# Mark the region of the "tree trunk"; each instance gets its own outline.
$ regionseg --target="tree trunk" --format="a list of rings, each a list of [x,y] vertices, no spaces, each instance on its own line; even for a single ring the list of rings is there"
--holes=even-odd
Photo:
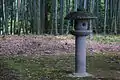
[[[45,26],[44,33],[49,33],[48,27],[49,29],[48,20],[48,3],[49,2],[45,1]]]
[[[70,0],[66,0],[66,13],[68,14],[70,11]],[[67,23],[67,27],[66,34],[70,33],[69,32],[70,25],[70,21],[68,19]]]
[[[53,29],[55,29],[55,33],[53,34],[58,35],[58,31],[57,18],[57,9],[58,5],[57,7],[58,3],[57,5],[58,1],[56,0],[54,0],[52,1],[53,5],[53,16],[52,14],[53,20]]]
[[[78,5],[78,0],[74,0],[74,11],[77,11],[77,6],[78,8],[77,3]]]
[[[106,28],[107,24],[106,26],[107,14],[107,8],[108,2],[109,1],[105,0],[105,10],[104,23],[104,36],[106,33]]]
[[[11,9],[11,24],[10,33],[12,36],[12,32],[13,20],[13,2],[11,2],[11,6],[12,4]]]
[[[64,34],[64,27],[63,29],[64,23],[64,15],[63,17],[64,13],[64,0],[60,0],[60,22],[61,34]]]
[[[41,8],[41,0],[38,0],[37,6],[38,4],[37,13],[37,19],[38,17],[37,22],[37,29],[38,31],[37,30],[39,36],[41,33],[41,12],[40,14],[41,10],[40,12]]]
[[[87,7],[87,0],[84,0],[84,8],[86,11]]]
[[[41,25],[41,34],[43,34],[43,32],[45,29],[45,0],[40,0],[42,1],[41,4],[41,22],[42,20]]]
[[[91,0],[91,4],[90,11],[92,13],[94,13],[94,8],[95,0]],[[93,32],[92,26],[93,28],[92,21],[93,20],[90,20],[90,30]],[[90,33],[90,39],[94,38],[93,37],[93,33]]]

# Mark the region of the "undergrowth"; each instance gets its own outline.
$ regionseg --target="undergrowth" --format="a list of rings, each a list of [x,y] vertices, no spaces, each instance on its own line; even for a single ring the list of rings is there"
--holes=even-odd
[[[105,55],[95,54],[94,56],[88,55],[87,58],[87,71],[90,73],[94,75],[94,77],[82,78],[76,78],[70,77],[67,75],[74,73],[74,63],[75,65],[74,58],[75,58],[74,55],[54,55],[35,57],[26,57],[22,56],[12,57],[0,57],[1,62],[5,62],[7,67],[11,71],[16,70],[13,72],[18,71],[14,74],[17,75],[21,75],[21,77],[16,77],[20,79],[11,79],[14,80],[104,80],[115,80],[120,79],[119,74],[120,76],[120,66],[119,68],[120,62],[120,56],[118,55]],[[0,77],[4,77],[6,76],[1,76],[12,72],[6,72],[6,70],[5,68],[3,71],[5,70],[5,73],[2,74],[2,75],[0,74]],[[5,79],[3,80],[7,80],[9,79]],[[19,73],[21,74],[16,74]],[[8,75],[7,77],[9,77]]]

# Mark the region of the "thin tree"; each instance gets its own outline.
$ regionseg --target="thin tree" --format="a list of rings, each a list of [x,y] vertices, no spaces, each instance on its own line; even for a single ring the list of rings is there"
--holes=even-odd
[[[10,34],[12,34],[12,30],[13,22],[13,3],[14,2],[10,1],[11,5],[11,25],[10,30]]]
[[[77,11],[77,6],[78,8],[77,3],[78,5],[78,0],[74,0],[74,11]]]
[[[87,7],[87,0],[84,0],[84,8],[86,11]]]
[[[64,27],[63,29],[64,23],[64,15],[63,17],[64,13],[64,0],[60,0],[60,21],[61,33],[62,35],[64,32]]]
[[[58,27],[57,22],[58,22],[57,18],[59,18],[57,16],[58,12],[57,14],[58,3],[57,5],[58,1],[59,0],[52,0],[52,3],[53,7],[52,5],[53,9],[53,16],[52,14],[53,19],[53,23],[51,24],[53,24],[53,28],[55,31],[55,33],[53,34],[57,35],[58,33]]]
[[[104,36],[106,33],[106,28],[107,24],[106,26],[107,18],[107,10],[108,0],[105,0],[105,9],[104,22]]]
[[[66,0],[66,13],[67,15],[70,11],[70,0]],[[70,33],[69,32],[70,25],[70,21],[67,21],[67,27],[66,34]]]
[[[90,11],[93,15],[94,12],[94,8],[95,0],[91,0],[91,4]],[[90,30],[93,31],[92,28],[93,24],[92,26],[92,20],[90,20]],[[92,33],[93,34],[92,32],[90,35],[90,39],[94,38],[93,37]]]

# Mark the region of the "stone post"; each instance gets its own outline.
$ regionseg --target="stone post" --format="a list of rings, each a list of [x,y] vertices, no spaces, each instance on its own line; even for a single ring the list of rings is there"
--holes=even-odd
[[[68,14],[65,18],[65,19],[74,20],[75,20],[75,27],[74,25],[75,30],[71,31],[71,34],[75,35],[75,73],[70,75],[70,76],[77,77],[83,77],[92,76],[92,75],[87,73],[86,70],[86,36],[87,36],[93,31],[88,30],[88,24],[91,18],[92,19],[97,18],[95,17],[90,13],[85,11],[78,11],[76,12],[72,12]]]

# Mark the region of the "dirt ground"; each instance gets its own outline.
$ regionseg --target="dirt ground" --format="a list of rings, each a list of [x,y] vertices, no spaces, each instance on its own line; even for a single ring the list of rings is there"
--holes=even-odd
[[[40,55],[38,54],[42,55],[59,54],[70,54],[74,53],[75,49],[75,44],[74,37],[72,36],[46,36],[48,35],[44,36],[36,36],[31,35],[27,36],[6,36],[4,39],[1,35],[0,38],[0,55]],[[107,44],[99,43],[95,41],[87,40],[87,49],[88,53],[93,53],[91,54],[98,53],[120,53],[120,43],[118,44],[119,43]]]

